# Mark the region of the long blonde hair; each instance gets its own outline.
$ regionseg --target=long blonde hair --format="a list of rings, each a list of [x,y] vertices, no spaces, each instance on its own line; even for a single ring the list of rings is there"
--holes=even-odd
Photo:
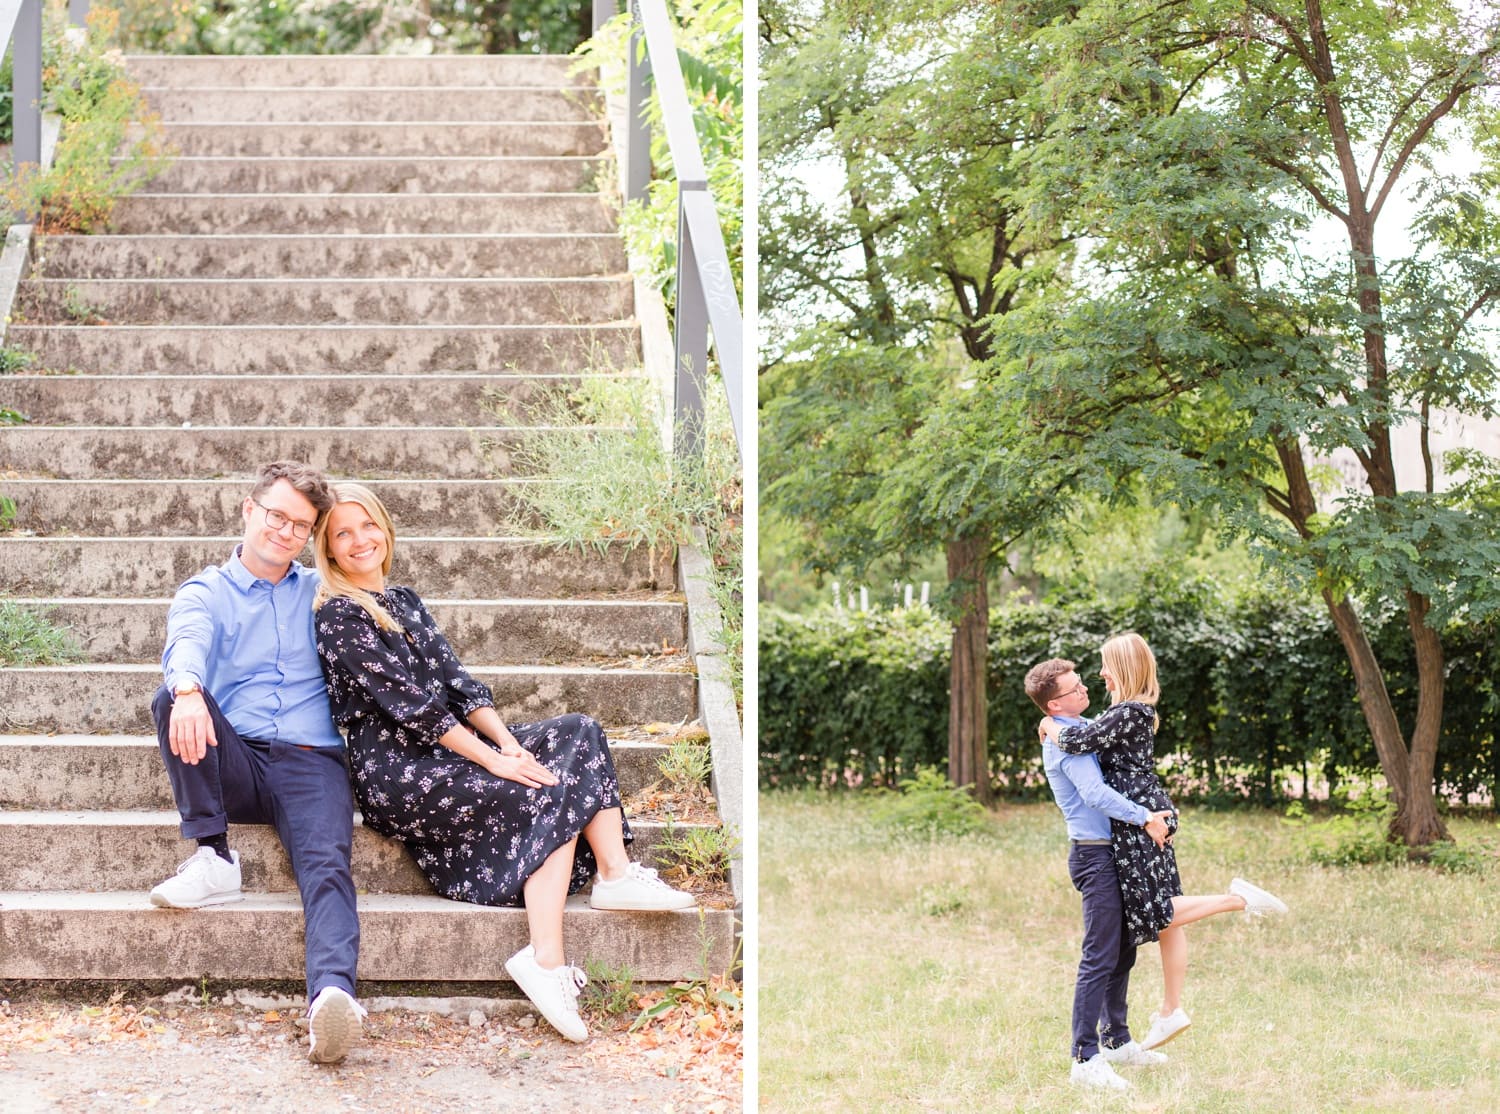
[[[1127,632],[1108,639],[1101,648],[1102,662],[1114,678],[1115,686],[1112,702],[1135,701],[1155,707],[1160,697],[1160,689],[1154,655],[1145,640],[1136,632]],[[1159,715],[1155,724],[1159,727]]]
[[[395,632],[405,630],[376,599],[371,592],[354,584],[332,558],[329,552],[329,526],[332,510],[321,518],[314,535],[314,558],[321,580],[313,605],[315,611],[330,599],[337,597],[348,598],[359,604],[383,630]],[[388,575],[392,562],[395,543],[395,531],[390,515],[378,497],[363,485],[347,482],[333,485],[334,505],[353,503],[361,505],[385,534],[386,550],[381,568],[382,577]]]

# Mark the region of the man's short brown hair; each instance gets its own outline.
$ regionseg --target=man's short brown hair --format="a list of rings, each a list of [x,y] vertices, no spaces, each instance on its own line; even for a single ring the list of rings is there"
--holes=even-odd
[[[1058,679],[1077,668],[1075,663],[1064,659],[1050,659],[1035,666],[1027,673],[1024,684],[1027,695],[1043,713],[1047,713],[1046,704],[1057,696]]]
[[[317,524],[321,521],[336,503],[328,479],[320,470],[302,462],[284,460],[267,463],[258,470],[255,483],[250,493],[250,498],[257,501],[280,480],[285,480],[314,506],[317,513]]]

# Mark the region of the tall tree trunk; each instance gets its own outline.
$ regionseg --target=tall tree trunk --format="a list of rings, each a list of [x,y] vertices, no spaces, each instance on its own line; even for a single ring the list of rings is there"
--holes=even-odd
[[[987,533],[948,541],[946,548],[948,578],[956,592],[957,616],[954,625],[950,671],[949,777],[956,786],[972,785],[975,798],[987,806],[993,801],[987,754],[987,651],[988,617],[987,579],[991,541]]]
[[[1382,670],[1357,614],[1347,598],[1335,603],[1331,594],[1325,590],[1323,594],[1335,627],[1354,673],[1361,708],[1371,733],[1382,768],[1399,811],[1410,797],[1410,757],[1386,687]]]
[[[1445,680],[1444,653],[1440,637],[1425,621],[1430,605],[1429,600],[1415,591],[1407,591],[1408,621],[1416,654],[1418,678],[1418,712],[1411,739],[1407,795],[1392,823],[1392,833],[1399,836],[1410,846],[1422,846],[1451,838],[1437,811],[1433,788],[1436,756],[1441,730]]]

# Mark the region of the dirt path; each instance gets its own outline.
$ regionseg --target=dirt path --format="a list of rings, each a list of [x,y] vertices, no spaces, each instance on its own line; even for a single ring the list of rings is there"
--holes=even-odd
[[[238,1112],[369,1111],[384,1114],[440,1114],[494,1110],[548,1114],[593,1110],[727,1113],[741,1110],[740,1031],[727,1011],[684,1006],[634,1034],[626,1031],[630,1020],[652,997],[641,998],[623,1018],[590,1011],[591,1040],[582,1046],[563,1041],[521,1002],[458,1000],[455,1017],[410,1008],[386,1009],[391,1001],[372,1000],[363,1038],[341,1065],[315,1065],[306,1060],[299,1002],[240,991],[204,1004],[192,987],[164,996],[125,995],[93,1005],[80,998],[18,997],[0,1003],[0,1109],[9,1114],[41,1112]]]

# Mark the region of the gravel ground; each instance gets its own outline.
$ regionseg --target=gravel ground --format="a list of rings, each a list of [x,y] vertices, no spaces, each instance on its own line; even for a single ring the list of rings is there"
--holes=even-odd
[[[703,1011],[680,1010],[633,1034],[627,1031],[634,1009],[621,1018],[590,1011],[591,1040],[580,1046],[563,1041],[522,1002],[484,999],[365,999],[372,1009],[361,1040],[341,1065],[318,1065],[307,1061],[301,1000],[242,990],[216,996],[206,1004],[196,987],[185,987],[165,995],[117,992],[106,998],[85,994],[59,995],[11,987],[11,999],[0,1001],[0,1109],[9,1114],[40,1112],[240,1112],[369,1111],[390,1114],[612,1110],[726,1113],[743,1109],[739,1027]]]

